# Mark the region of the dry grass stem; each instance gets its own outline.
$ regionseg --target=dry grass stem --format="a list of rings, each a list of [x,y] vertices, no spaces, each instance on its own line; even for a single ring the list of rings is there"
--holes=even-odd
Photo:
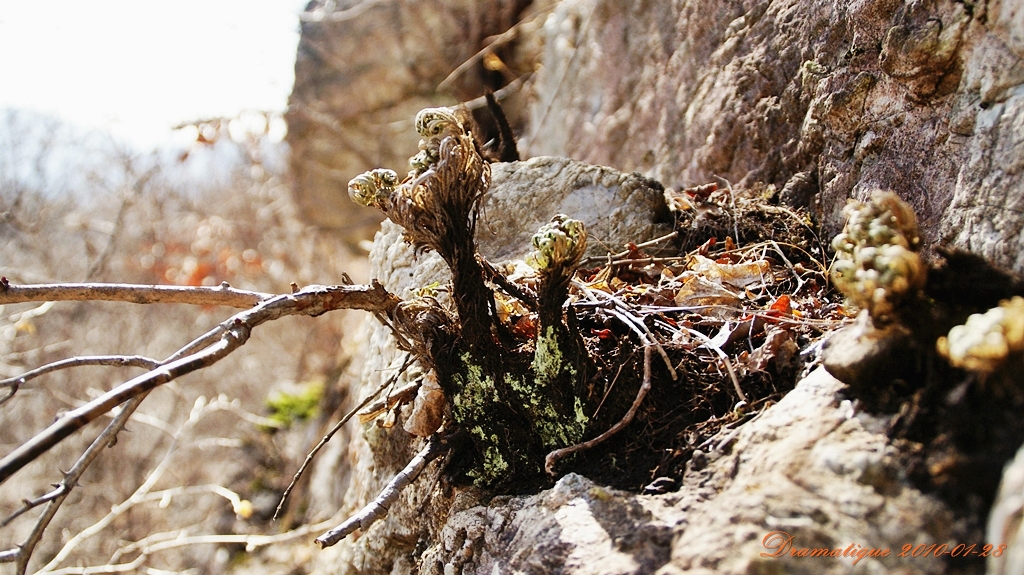
[[[407,354],[398,371],[364,399],[361,403],[353,408],[334,425],[308,454],[294,475],[282,495],[273,517],[275,521],[279,516],[289,495],[316,455],[345,424],[356,414],[366,407],[385,389],[394,384],[414,360],[412,354]],[[384,401],[386,406],[389,399],[402,393],[404,389],[411,388],[414,392],[419,386],[418,382],[405,386],[394,394],[390,394]]]

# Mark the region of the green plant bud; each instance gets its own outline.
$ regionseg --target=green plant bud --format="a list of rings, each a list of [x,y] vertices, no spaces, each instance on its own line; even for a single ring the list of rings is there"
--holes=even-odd
[[[548,270],[560,265],[574,265],[581,258],[586,246],[587,235],[583,223],[578,220],[559,214],[554,217],[551,222],[541,227],[531,240],[534,251],[527,256],[527,263],[539,270]]]
[[[393,170],[379,168],[361,174],[349,181],[348,188],[349,195],[354,202],[364,206],[386,209],[390,197],[398,183],[398,176]]]
[[[436,162],[437,158],[426,150],[422,150],[409,159],[410,167],[418,174],[427,171],[432,163]]]

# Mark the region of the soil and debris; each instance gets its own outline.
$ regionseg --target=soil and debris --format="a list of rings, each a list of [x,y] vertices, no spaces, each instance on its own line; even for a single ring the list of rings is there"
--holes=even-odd
[[[816,346],[826,334],[853,320],[839,293],[829,287],[824,249],[807,214],[774,204],[774,188],[739,192],[713,184],[666,194],[676,216],[676,230],[667,236],[627,247],[623,252],[583,261],[572,283],[568,305],[595,368],[583,389],[584,410],[591,419],[588,436],[595,436],[616,424],[629,409],[644,379],[644,345],[655,345],[650,390],[632,422],[617,435],[558,464],[559,474],[572,470],[616,488],[662,492],[676,489],[694,451],[706,449],[712,437],[724,429],[738,426],[781,398],[816,361]],[[498,291],[497,302],[510,331],[528,340],[536,334],[536,316],[517,300]],[[530,290],[530,272],[509,263],[508,277]]]

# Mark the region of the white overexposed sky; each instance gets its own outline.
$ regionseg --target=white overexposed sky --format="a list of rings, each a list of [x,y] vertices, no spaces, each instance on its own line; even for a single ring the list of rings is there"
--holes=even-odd
[[[172,125],[212,117],[233,117],[246,110],[284,111],[292,86],[295,54],[298,37],[298,15],[307,0],[176,0],[167,3],[148,0],[0,0],[0,108],[20,108],[45,113],[84,127],[105,129],[140,147],[151,147],[167,141]]]

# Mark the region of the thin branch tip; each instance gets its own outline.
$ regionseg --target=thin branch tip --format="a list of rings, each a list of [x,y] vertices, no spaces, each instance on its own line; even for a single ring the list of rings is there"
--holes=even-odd
[[[402,491],[411,484],[431,461],[447,452],[450,448],[446,440],[435,434],[428,441],[425,447],[410,461],[408,465],[389,482],[375,499],[365,506],[357,513],[316,539],[315,543],[322,549],[334,545],[358,529],[366,530],[375,522],[385,516],[390,508],[397,500]]]

